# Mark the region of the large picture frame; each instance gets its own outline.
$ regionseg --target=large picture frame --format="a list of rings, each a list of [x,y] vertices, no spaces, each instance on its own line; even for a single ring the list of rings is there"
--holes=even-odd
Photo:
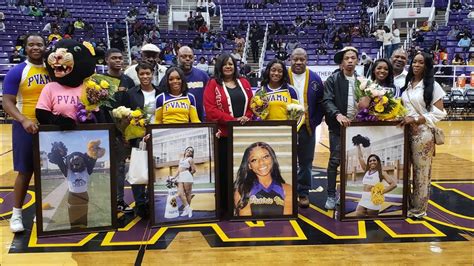
[[[115,128],[113,124],[92,124],[88,125],[78,125],[70,130],[61,130],[60,126],[50,125],[40,125],[38,133],[33,136],[33,147],[36,201],[36,219],[37,233],[39,237],[90,232],[106,231],[117,227],[116,203],[116,162],[113,148],[115,140],[114,132]]]
[[[340,220],[397,219],[406,219],[408,195],[408,165],[409,161],[408,128],[396,126],[400,123],[392,120],[392,122],[351,122],[350,127],[341,127],[341,191]]]
[[[217,150],[217,144],[216,140],[217,126],[213,123],[191,123],[187,124],[173,124],[151,125],[147,126],[147,132],[151,137],[147,143],[148,157],[149,173],[149,183],[148,187],[150,206],[151,222],[153,226],[158,226],[178,224],[186,224],[202,222],[212,222],[218,220],[219,200],[219,180],[217,176],[218,165],[216,160]]]
[[[229,134],[228,189],[229,193],[228,198],[229,204],[228,208],[230,220],[285,220],[297,218],[296,182],[297,178],[297,165],[296,146],[297,140],[296,121],[250,121],[242,125],[238,122],[229,122]]]

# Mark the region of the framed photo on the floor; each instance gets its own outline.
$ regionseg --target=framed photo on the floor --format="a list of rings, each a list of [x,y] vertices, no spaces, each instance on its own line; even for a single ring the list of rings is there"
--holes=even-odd
[[[297,163],[296,148],[297,135],[296,130],[296,121],[250,121],[242,125],[238,122],[229,122],[229,136],[228,189],[230,220],[273,220],[292,219],[297,217],[296,184]]]
[[[151,135],[147,143],[149,172],[149,185],[148,185],[151,219],[153,225],[158,226],[174,224],[183,224],[214,221],[218,220],[219,197],[218,188],[216,150],[216,138],[217,128],[215,123],[191,123],[189,124],[171,124],[151,125],[147,126],[147,134]]]
[[[399,122],[351,122],[350,127],[341,127],[341,191],[340,220],[387,219],[401,219],[406,217],[408,194],[408,128],[397,126]]]
[[[49,125],[40,125],[38,134],[34,135],[33,142],[36,203],[36,223],[38,236],[47,236],[109,230],[116,227],[116,188],[115,175],[116,164],[113,150],[114,134],[114,126],[110,124],[92,124],[90,125],[79,125],[71,130],[61,130],[59,126]]]

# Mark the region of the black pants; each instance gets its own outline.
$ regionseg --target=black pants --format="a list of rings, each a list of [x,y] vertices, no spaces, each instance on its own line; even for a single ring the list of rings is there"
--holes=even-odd
[[[86,228],[88,221],[88,208],[89,198],[87,192],[80,193],[76,193],[68,192],[68,211],[71,228],[77,227],[81,227]]]

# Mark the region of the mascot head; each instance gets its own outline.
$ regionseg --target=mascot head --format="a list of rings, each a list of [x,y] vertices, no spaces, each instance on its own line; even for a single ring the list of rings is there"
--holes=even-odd
[[[69,87],[76,87],[82,84],[84,79],[92,75],[95,71],[96,60],[94,48],[88,43],[82,44],[73,40],[61,40],[56,43],[48,56],[46,65],[49,73],[52,80]]]
[[[73,172],[83,172],[86,168],[86,159],[84,154],[79,152],[73,152],[72,154],[68,155],[67,160],[67,165],[69,169]]]

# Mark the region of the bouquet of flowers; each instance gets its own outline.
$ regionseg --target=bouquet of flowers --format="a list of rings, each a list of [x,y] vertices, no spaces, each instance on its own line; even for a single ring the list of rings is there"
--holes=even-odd
[[[133,111],[129,108],[123,107],[125,106],[121,106],[112,110],[112,116],[115,120],[115,123],[118,129],[121,131],[127,141],[128,140],[143,137],[145,134],[145,126],[150,123],[150,119],[144,110],[138,109]]]
[[[268,106],[269,102],[266,93],[264,89],[262,89],[258,91],[257,92],[252,99],[250,105],[251,109],[254,114],[254,115],[263,120],[267,117],[269,112],[268,110]]]
[[[82,92],[80,99],[81,101],[87,111],[96,111],[100,106],[104,106],[112,108],[110,102],[114,100],[113,95],[117,90],[117,86],[113,84],[111,78],[104,75],[95,74],[85,80]]]
[[[371,199],[372,203],[376,205],[380,205],[384,203],[384,197],[383,190],[384,192],[384,187],[383,183],[380,182],[376,184],[371,188]]]
[[[358,104],[359,111],[356,117],[356,121],[381,121],[394,120],[400,118],[405,115],[406,109],[403,107],[400,99],[395,99],[390,89],[382,87],[376,83],[364,78],[358,78],[355,83],[356,88],[355,91],[355,97]]]
[[[287,111],[288,119],[291,120],[296,120],[298,121],[304,114],[304,108],[302,105],[298,104],[288,104],[287,107]]]

